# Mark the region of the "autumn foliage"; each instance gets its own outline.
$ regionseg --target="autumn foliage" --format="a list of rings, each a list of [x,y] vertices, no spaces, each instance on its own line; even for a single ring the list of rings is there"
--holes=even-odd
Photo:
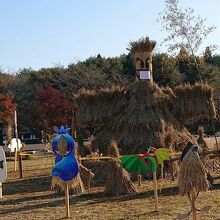
[[[37,87],[36,92],[36,106],[35,111],[38,112],[38,117],[39,117],[37,121],[38,126],[39,126],[45,130],[47,130],[52,127],[56,125],[57,126],[63,125],[68,126],[70,126],[72,117],[72,112],[74,108],[73,104],[66,98],[64,96],[60,91],[54,88],[50,85],[48,85],[44,87]]]
[[[14,114],[15,108],[16,110],[16,106],[13,102],[13,96],[5,95],[4,94],[0,92],[0,122],[6,123],[10,121],[12,118]],[[0,80],[0,88],[2,87],[2,83]]]

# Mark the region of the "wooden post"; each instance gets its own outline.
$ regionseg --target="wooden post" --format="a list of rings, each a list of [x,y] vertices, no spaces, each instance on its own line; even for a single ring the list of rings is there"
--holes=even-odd
[[[23,177],[22,170],[22,161],[19,148],[18,138],[17,123],[17,111],[15,110],[14,120],[15,122],[15,131],[16,143],[17,145],[15,151],[15,162],[14,167],[16,172],[16,170],[17,158],[19,162],[19,171],[20,179],[24,178]]]
[[[153,171],[153,175],[154,189],[155,203],[155,211],[158,212],[159,211],[158,206],[158,197],[157,182],[156,171]]]
[[[23,177],[22,163],[22,156],[19,150],[18,153],[18,157],[19,167],[19,171],[20,179],[24,178]]]
[[[197,219],[197,215],[195,205],[196,193],[197,195],[196,189],[194,186],[192,189],[192,219],[195,220]]]
[[[0,200],[2,197],[2,183],[0,183]]]
[[[142,178],[141,174],[138,174],[137,177],[138,182],[138,186],[141,186],[142,184]]]
[[[65,183],[65,202],[66,214],[66,218],[70,218],[70,214],[69,203],[69,188],[68,183]]]
[[[18,144],[18,140],[17,125],[17,112],[15,109],[14,116],[15,128],[15,132],[17,147],[16,145],[14,159],[15,160],[14,163],[14,171],[18,170],[17,169],[17,158]]]

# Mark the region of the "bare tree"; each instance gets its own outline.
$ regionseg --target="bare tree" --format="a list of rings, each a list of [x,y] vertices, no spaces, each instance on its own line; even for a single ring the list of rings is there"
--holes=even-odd
[[[193,9],[189,7],[184,9],[179,4],[179,0],[165,0],[165,9],[159,13],[159,17],[158,21],[162,24],[162,29],[166,31],[168,35],[163,41],[162,43],[165,43],[168,48],[168,51],[174,53],[178,51],[179,52],[183,47],[189,55],[193,57],[194,63],[199,73],[201,72],[197,61],[195,56],[199,49],[201,45],[209,34],[215,30],[216,26],[207,26],[205,23],[206,19],[202,18],[198,15],[196,15]],[[212,47],[214,48],[214,44]],[[200,78],[201,81],[201,75]]]

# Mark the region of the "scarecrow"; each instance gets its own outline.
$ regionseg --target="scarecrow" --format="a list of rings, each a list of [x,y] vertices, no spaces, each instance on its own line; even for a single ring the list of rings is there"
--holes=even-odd
[[[69,128],[65,128],[62,126],[59,130],[56,126],[55,129],[58,135],[53,139],[52,144],[52,148],[55,155],[55,165],[53,169],[52,170],[52,185],[53,189],[56,186],[60,187],[65,193],[65,195],[66,217],[70,217],[69,202],[69,188],[77,189],[78,191],[82,191],[83,187],[81,179],[79,173],[79,167],[76,159],[73,153],[74,151],[75,143],[73,139],[68,133]]]
[[[185,195],[186,194],[188,195],[191,206],[191,210],[189,213],[190,215],[191,211],[193,215],[193,219],[196,219],[196,211],[200,211],[195,206],[195,201],[201,191],[207,191],[209,187],[209,183],[207,180],[207,171],[202,162],[199,156],[198,151],[199,147],[197,145],[193,145],[190,141],[184,149],[181,158],[182,163],[181,163],[179,179],[179,190],[181,195]]]
[[[88,90],[82,89],[76,96],[77,107],[76,115],[77,123],[84,124],[92,123],[101,128],[93,143],[94,148],[98,148],[101,153],[107,154],[107,147],[114,138],[119,145],[121,154],[130,154],[145,153],[148,146],[155,147],[162,146],[170,148],[172,153],[174,144],[180,151],[192,137],[188,130],[183,125],[183,123],[191,122],[206,118],[215,117],[215,108],[213,100],[213,90],[208,84],[180,85],[173,89],[160,87],[153,81],[152,55],[156,42],[146,38],[130,43],[130,50],[133,57],[136,69],[136,78],[135,82],[127,87],[113,86],[115,87],[96,90]]]

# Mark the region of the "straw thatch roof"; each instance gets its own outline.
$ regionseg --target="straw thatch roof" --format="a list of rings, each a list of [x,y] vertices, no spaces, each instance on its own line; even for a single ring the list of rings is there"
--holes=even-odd
[[[77,119],[78,123],[83,123],[94,122],[103,127],[93,144],[98,147],[100,151],[106,153],[111,140],[115,139],[119,146],[122,154],[138,153],[146,151],[147,147],[151,146],[156,147],[169,147],[180,144],[183,146],[191,139],[191,135],[183,125],[183,121],[185,122],[197,120],[204,118],[214,117],[215,113],[215,109],[212,99],[212,88],[206,84],[196,84],[195,86],[185,85],[178,86],[173,91],[169,88],[161,88],[155,83],[148,83],[139,81],[126,88],[117,87],[109,89],[104,89],[97,91],[80,91],[76,98],[78,104],[77,115]]]

